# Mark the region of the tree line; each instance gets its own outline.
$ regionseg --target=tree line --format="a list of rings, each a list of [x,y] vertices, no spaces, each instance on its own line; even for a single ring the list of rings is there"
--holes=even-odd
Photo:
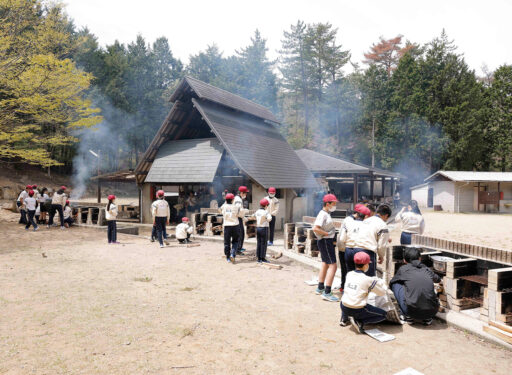
[[[441,168],[460,170],[510,170],[512,166],[512,66],[504,65],[482,77],[476,75],[444,31],[423,46],[406,40],[401,35],[388,39],[382,37],[368,49],[361,63],[339,40],[340,31],[329,23],[307,23],[299,21],[284,31],[277,60],[269,59],[266,39],[256,29],[248,44],[226,57],[216,43],[189,57],[188,65],[174,57],[168,40],[164,36],[149,44],[141,35],[128,45],[117,42],[103,47],[89,30],[76,28],[59,5],[44,5],[38,0],[0,0],[0,159],[9,162],[27,162],[44,166],[62,165],[69,168],[78,149],[77,142],[100,127],[108,133],[99,131],[93,146],[104,151],[105,164],[111,169],[134,168],[170,109],[169,96],[181,78],[188,75],[248,98],[269,108],[276,113],[282,122],[281,130],[295,149],[305,147],[329,154],[419,177]]]

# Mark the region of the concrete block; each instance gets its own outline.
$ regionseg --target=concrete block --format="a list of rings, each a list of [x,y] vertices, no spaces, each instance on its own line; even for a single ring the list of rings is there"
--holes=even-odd
[[[94,209],[90,208],[89,207],[88,212],[86,224],[89,225],[93,225],[92,219],[93,215],[93,210]]]
[[[488,315],[490,320],[494,321],[496,318],[496,291],[492,290],[488,290]]]

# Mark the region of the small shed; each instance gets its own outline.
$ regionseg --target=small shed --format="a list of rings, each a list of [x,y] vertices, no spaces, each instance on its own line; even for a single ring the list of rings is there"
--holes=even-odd
[[[485,172],[463,171],[444,171],[440,170],[427,177],[424,184],[411,187],[411,197],[418,201],[420,207],[428,208],[429,207],[449,212],[495,212],[512,213],[512,172]]]
[[[239,96],[187,76],[182,80],[170,99],[173,106],[135,170],[136,177],[141,196],[141,221],[146,223],[151,221],[150,206],[155,197],[156,190],[163,189],[172,207],[180,207],[188,195],[192,195],[196,203],[194,210],[210,206],[213,202],[222,203],[222,193],[226,190],[235,193],[238,186],[245,185],[250,189],[250,208],[255,209],[259,207],[259,200],[266,195],[266,189],[273,185],[278,190],[277,196],[281,201],[281,210],[276,222],[276,228],[281,228],[283,222],[292,218],[295,198],[305,190],[318,188],[316,180],[278,130],[279,122],[268,109]]]

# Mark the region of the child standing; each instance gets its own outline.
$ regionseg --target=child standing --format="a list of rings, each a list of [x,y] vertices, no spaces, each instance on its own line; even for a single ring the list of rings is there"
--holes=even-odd
[[[72,210],[69,204],[70,204],[69,200],[66,200],[66,206],[65,206],[63,214],[64,214],[64,223],[67,228],[71,227],[72,223],[73,223]]]
[[[365,251],[359,251],[354,256],[355,270],[348,273],[346,279],[344,290],[340,305],[342,311],[342,315],[340,325],[345,326],[350,322],[359,333],[364,333],[364,324],[373,324],[381,322],[386,319],[386,311],[367,303],[368,294],[372,292],[379,296],[384,296],[387,292],[387,288],[383,280],[374,276],[370,277],[365,274],[368,270],[370,262],[370,257]]]
[[[178,224],[176,228],[176,237],[180,244],[181,243],[190,243],[190,237],[193,231],[193,227],[189,225],[189,221],[188,217],[183,217],[182,219],[182,223]]]
[[[36,199],[34,197],[34,191],[30,190],[28,194],[28,197],[24,199],[24,203],[28,214],[28,219],[27,223],[25,227],[25,230],[29,230],[30,225],[32,225],[34,229],[32,230],[37,231],[38,227],[34,220],[34,218],[36,210],[38,203]]]
[[[107,231],[108,237],[108,244],[118,244],[117,239],[117,235],[116,220],[118,212],[117,207],[115,204],[115,199],[116,199],[115,195],[108,195],[108,203],[106,207],[106,218],[108,227]]]
[[[260,201],[260,208],[255,212],[253,216],[256,220],[257,251],[256,249],[257,261],[259,263],[270,263],[266,260],[267,240],[268,239],[269,223],[275,218],[267,210],[267,206],[269,205],[269,201],[265,198]]]
[[[268,245],[271,246],[273,245],[276,217],[279,211],[279,200],[275,197],[276,193],[276,188],[271,186],[268,190],[268,196],[264,198],[269,202],[267,207],[267,211],[271,214],[272,218],[270,222],[269,228],[269,232]]]
[[[159,239],[160,248],[164,248],[164,239],[166,240],[166,225],[169,225],[170,215],[170,209],[168,203],[164,198],[166,193],[162,190],[157,191],[157,200],[152,203],[152,214],[154,219],[153,221],[153,225],[156,226],[158,241]],[[165,241],[166,245],[170,244]]]
[[[44,224],[46,221],[47,205],[47,201],[49,201],[48,190],[46,187],[43,187],[39,198],[40,218],[41,222]]]
[[[65,229],[64,225],[63,208],[65,205],[66,200],[66,196],[65,192],[66,188],[65,186],[61,186],[58,191],[53,194],[52,198],[50,216],[49,221],[47,227],[48,229],[53,225],[56,212],[60,213],[59,214],[61,225],[61,229]]]
[[[235,197],[232,193],[228,193],[225,197],[226,201],[219,209],[223,216],[224,247],[224,253],[228,262],[234,263],[235,261],[239,239],[239,211],[240,209],[238,205],[232,204]]]
[[[26,205],[24,204],[24,200],[28,197],[28,193],[31,189],[32,191],[32,186],[27,184],[25,190],[22,190],[19,195],[17,199],[17,206],[20,212],[20,215],[19,224],[27,224]]]

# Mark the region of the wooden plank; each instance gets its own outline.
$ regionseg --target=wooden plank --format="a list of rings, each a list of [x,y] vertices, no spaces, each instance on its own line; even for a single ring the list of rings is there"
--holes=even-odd
[[[512,334],[512,327],[507,325],[502,324],[497,322],[490,321],[489,324],[490,325],[497,328]]]
[[[483,326],[483,330],[488,333],[510,344],[512,344],[512,334],[492,326]]]

